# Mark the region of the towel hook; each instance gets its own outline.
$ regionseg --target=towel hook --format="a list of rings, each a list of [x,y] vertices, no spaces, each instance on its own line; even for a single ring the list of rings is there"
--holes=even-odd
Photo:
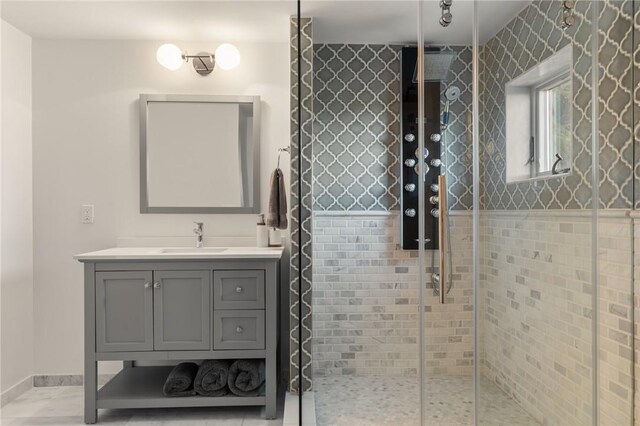
[[[282,152],[285,152],[290,153],[290,146],[286,146],[288,147],[282,147],[278,148],[277,168],[278,169],[279,169],[280,159]]]

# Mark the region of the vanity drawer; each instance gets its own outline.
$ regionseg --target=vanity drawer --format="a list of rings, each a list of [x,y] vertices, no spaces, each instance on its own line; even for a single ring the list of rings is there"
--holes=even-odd
[[[214,311],[214,317],[213,350],[219,350],[265,349],[265,315],[263,310],[224,310],[222,311]]]
[[[214,271],[214,310],[261,309],[265,309],[265,272],[262,270],[230,270],[226,271]]]

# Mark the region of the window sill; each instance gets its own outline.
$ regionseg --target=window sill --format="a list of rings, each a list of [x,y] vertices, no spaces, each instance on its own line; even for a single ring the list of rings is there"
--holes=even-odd
[[[514,184],[539,181],[552,179],[559,178],[563,178],[571,175],[573,170],[569,170],[569,171],[561,173],[555,174],[543,174],[531,177],[528,176],[518,177],[507,179],[506,183],[507,185]]]

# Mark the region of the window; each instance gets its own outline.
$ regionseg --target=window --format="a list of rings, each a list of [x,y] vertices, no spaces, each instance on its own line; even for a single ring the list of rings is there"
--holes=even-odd
[[[565,165],[570,158],[572,134],[571,123],[571,74],[563,74],[548,80],[534,88],[531,97],[533,103],[532,108],[532,122],[534,131],[532,135],[535,149],[532,163],[536,169],[531,172],[535,177],[547,174],[556,174],[568,172]]]
[[[506,104],[506,174],[507,182],[512,182],[551,177],[571,172],[572,147],[572,84],[571,73],[572,55],[571,46],[567,46],[552,56],[506,84],[505,90]]]

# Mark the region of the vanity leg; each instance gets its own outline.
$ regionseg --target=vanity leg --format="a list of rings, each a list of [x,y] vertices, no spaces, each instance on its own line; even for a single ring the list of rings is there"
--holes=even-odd
[[[266,375],[265,379],[266,383],[266,390],[267,404],[265,408],[265,416],[268,420],[272,420],[276,418],[276,404],[278,396],[278,382],[276,375],[277,368],[275,355],[272,355],[266,359]]]
[[[272,395],[268,392],[266,398],[267,400],[265,410],[265,416],[267,420],[272,420],[276,419],[277,414],[276,413],[276,399],[275,395],[271,396]]]
[[[85,405],[84,420],[86,424],[95,424],[97,421],[97,367],[97,363],[93,357],[85,357],[84,393]]]
[[[266,358],[266,403],[265,416],[267,420],[276,419],[277,401],[277,393],[276,356],[274,354]]]
[[[97,374],[98,366],[96,358],[96,341],[95,332],[96,328],[95,319],[95,264],[91,262],[86,263],[84,272],[85,278],[84,307],[85,322],[84,339],[84,399],[85,408],[84,413],[84,420],[86,424],[93,424],[97,422]]]
[[[266,360],[265,358],[266,366],[266,404],[265,415],[267,420],[276,419],[277,399],[277,355],[278,333],[278,319],[277,315],[278,311],[278,282],[277,267],[272,263],[265,266],[266,288],[274,290],[266,293],[266,324],[269,324],[266,328]]]

